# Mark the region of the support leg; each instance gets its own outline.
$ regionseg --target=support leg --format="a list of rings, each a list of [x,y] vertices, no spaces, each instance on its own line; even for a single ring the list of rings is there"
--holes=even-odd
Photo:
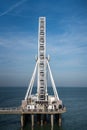
[[[59,114],[58,125],[61,126],[62,125],[62,121],[61,114]]]
[[[32,128],[34,125],[34,115],[31,115],[31,116]]]
[[[21,116],[21,127],[24,127],[25,122],[24,115],[23,113]]]
[[[41,126],[43,126],[43,115],[41,115]]]
[[[44,114],[44,124],[47,124],[47,116],[48,115]]]
[[[41,125],[40,124],[41,118],[41,114],[37,114],[37,124]]]
[[[52,113],[51,118],[51,127],[53,128],[54,119],[54,115]]]

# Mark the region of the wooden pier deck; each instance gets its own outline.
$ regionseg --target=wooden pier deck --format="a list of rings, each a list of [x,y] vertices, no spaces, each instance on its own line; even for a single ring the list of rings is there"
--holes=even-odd
[[[19,107],[16,107],[12,108],[0,108],[0,114],[61,114],[66,112],[66,108],[64,107],[63,109],[53,110],[43,110],[37,109],[31,110],[23,109]]]

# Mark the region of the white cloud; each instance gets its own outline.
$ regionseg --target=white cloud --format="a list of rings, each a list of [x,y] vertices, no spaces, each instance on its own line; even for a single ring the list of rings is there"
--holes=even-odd
[[[17,35],[19,34],[13,35],[14,34],[10,35],[9,35],[5,37],[3,36],[4,37],[0,37],[0,64],[1,66],[0,71],[3,72],[1,71],[6,70],[7,73],[9,69],[9,71],[13,71],[12,70],[14,71],[14,69],[17,69],[17,71],[25,71],[23,70],[27,71],[27,68],[28,70],[30,66],[33,70],[32,66],[34,65],[35,61],[35,56],[37,53],[37,41],[35,37],[31,36],[28,35],[30,34],[26,34],[26,37],[24,33],[24,36],[22,32],[22,35]],[[30,70],[31,72],[31,69]]]
[[[0,17],[7,14],[13,10],[18,7],[22,4],[28,0],[22,0],[13,5],[5,11],[0,14]]]
[[[16,49],[35,49],[37,44],[36,40],[37,40],[35,36],[33,36],[28,33],[11,33],[13,34],[9,34],[5,36],[3,33],[3,37],[0,37],[0,46],[7,47],[5,48],[10,48],[13,49],[11,48]]]
[[[52,61],[54,57],[56,57],[55,60],[56,58],[55,63],[56,61],[55,66],[58,66],[66,69],[67,68],[71,68],[71,71],[73,66],[74,70],[78,68],[79,70],[82,69],[84,70],[84,67],[86,72],[87,72],[86,68],[87,66],[87,60],[86,62],[87,56],[87,32],[86,32],[83,24],[80,28],[80,29],[76,26],[70,28],[66,30],[66,32],[62,34],[55,35],[49,36],[48,41],[47,49],[49,54],[51,54],[52,58]]]

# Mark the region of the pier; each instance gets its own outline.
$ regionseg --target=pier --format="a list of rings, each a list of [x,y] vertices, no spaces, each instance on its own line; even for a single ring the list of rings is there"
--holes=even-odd
[[[0,108],[0,114],[61,114],[66,112],[66,108],[64,107],[63,109],[57,110],[45,110],[47,111],[39,110],[34,109],[36,110],[30,110],[24,109],[24,110],[21,108],[16,108],[18,107],[14,108]]]
[[[0,108],[0,114],[17,114],[21,115],[21,126],[24,127],[27,121],[27,118],[30,118],[32,127],[34,126],[35,120],[35,116],[37,119],[37,121],[42,127],[45,121],[46,123],[47,117],[48,114],[50,116],[50,120],[51,126],[53,129],[54,122],[54,118],[55,116],[59,126],[61,126],[62,122],[61,114],[65,113],[66,111],[66,107],[63,106],[62,100],[60,100],[56,87],[51,70],[50,64],[49,63],[50,59],[49,56],[46,56],[46,18],[44,17],[40,17],[39,20],[38,41],[38,55],[36,59],[36,63],[35,68],[30,81],[25,97],[22,101],[20,107],[8,108]],[[47,74],[49,73],[54,95],[50,95],[47,90],[48,87],[47,82]],[[37,92],[34,94],[33,95],[32,90],[34,85],[35,77],[37,77]]]
[[[30,110],[24,109],[23,111],[23,109],[19,107],[14,107],[16,108],[0,108],[0,114],[8,114],[6,115],[10,114],[15,115],[15,114],[19,114],[21,117],[21,126],[24,127],[26,122],[26,120],[25,116],[27,115],[31,116],[31,123],[33,128],[34,124],[34,116],[37,115],[37,119],[39,114],[39,125],[40,123],[42,127],[43,126],[44,118],[46,122],[47,119],[46,118],[47,115],[51,115],[50,116],[51,127],[53,127],[54,117],[56,115],[58,115],[57,121],[58,119],[57,123],[58,121],[57,125],[58,123],[58,126],[61,126],[62,121],[61,114],[65,113],[66,112],[66,108],[65,107],[59,110],[45,110],[47,111],[39,110],[34,109],[36,110]],[[38,123],[38,118],[37,121]]]

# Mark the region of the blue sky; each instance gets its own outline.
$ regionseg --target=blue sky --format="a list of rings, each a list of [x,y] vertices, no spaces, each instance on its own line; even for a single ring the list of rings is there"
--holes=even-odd
[[[45,16],[47,21],[46,26],[47,24],[47,55],[49,54],[51,58],[50,63],[54,78],[57,87],[58,86],[78,86],[87,87],[87,1],[85,0],[0,0],[0,86],[27,86],[30,80],[35,64],[35,55],[37,55],[38,32],[38,18],[41,16]]]

